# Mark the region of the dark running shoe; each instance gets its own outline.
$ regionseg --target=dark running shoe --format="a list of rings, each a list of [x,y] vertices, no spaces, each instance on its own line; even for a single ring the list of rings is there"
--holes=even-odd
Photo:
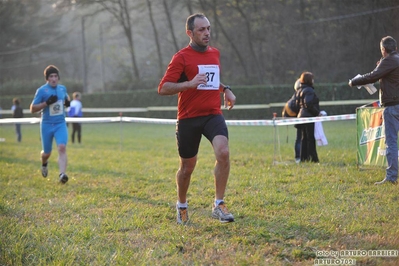
[[[64,184],[68,181],[68,177],[65,173],[61,173],[59,176],[59,181],[63,184]]]
[[[45,167],[43,164],[41,168],[42,175],[45,179],[46,178],[48,174],[48,168],[46,163]]]

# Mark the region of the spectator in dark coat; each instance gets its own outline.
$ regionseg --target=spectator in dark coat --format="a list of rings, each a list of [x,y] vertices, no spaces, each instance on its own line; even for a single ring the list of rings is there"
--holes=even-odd
[[[318,97],[315,93],[313,86],[314,82],[314,75],[310,72],[303,72],[300,77],[300,81],[301,85],[297,92],[297,98],[299,99],[299,103],[300,109],[297,117],[315,117],[320,114],[319,101]],[[300,154],[301,162],[311,161],[317,163],[319,162],[318,156],[316,148],[316,141],[314,135],[314,128],[315,130],[314,122],[310,123],[300,124],[296,126],[301,130],[301,150]]]

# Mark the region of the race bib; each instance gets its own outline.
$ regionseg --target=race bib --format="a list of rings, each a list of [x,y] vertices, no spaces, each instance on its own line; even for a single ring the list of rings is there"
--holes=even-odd
[[[220,75],[219,66],[217,65],[198,65],[199,70],[199,74],[205,74],[207,78],[207,83],[206,85],[202,84],[197,87],[198,90],[219,90],[220,82]]]
[[[64,115],[62,114],[64,114],[63,101],[64,100],[58,100],[58,101],[54,103],[49,106],[49,112],[50,116]]]

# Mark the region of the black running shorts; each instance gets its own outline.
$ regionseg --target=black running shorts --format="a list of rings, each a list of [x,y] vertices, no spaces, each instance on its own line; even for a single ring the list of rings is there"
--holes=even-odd
[[[185,158],[191,158],[197,155],[202,135],[203,135],[212,143],[213,138],[218,135],[222,135],[228,137],[228,131],[226,123],[224,117],[221,115],[209,115],[207,116],[199,117],[183,119],[179,120],[176,125],[176,132],[177,144],[180,157]]]

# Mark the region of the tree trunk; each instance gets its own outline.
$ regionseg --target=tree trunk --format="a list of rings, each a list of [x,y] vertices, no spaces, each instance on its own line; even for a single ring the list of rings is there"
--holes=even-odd
[[[229,36],[225,30],[217,15],[218,14],[214,14],[214,18],[216,22],[216,24],[219,28],[222,33],[228,42],[232,47],[244,71],[245,77],[246,78],[248,78],[248,71],[247,71],[245,63],[239,51],[234,42]],[[205,11],[206,9],[206,1],[204,0],[199,0],[201,6]],[[216,4],[216,3],[213,6],[213,8]],[[212,8],[212,10],[216,10],[214,9]]]
[[[120,0],[121,10],[121,19],[123,22],[125,33],[128,39],[129,49],[131,57],[132,64],[134,71],[134,77],[138,80],[140,80],[140,76],[138,66],[136,61],[134,41],[132,29],[130,16],[128,7],[127,0]]]
[[[159,71],[158,72],[157,76],[160,77],[161,77],[162,74],[164,69],[161,51],[161,46],[159,40],[157,29],[153,16],[152,8],[150,0],[146,0],[149,13],[150,20],[154,33],[155,40],[158,58]]]
[[[253,45],[253,37],[251,33],[251,25],[250,21],[243,10],[240,6],[240,1],[236,0],[234,6],[244,20],[244,22],[246,29],[245,31],[247,35],[248,45],[252,59],[256,66],[258,79],[259,84],[262,84],[264,80],[263,79],[264,71],[261,66],[258,59],[259,55],[256,54]]]
[[[180,48],[177,43],[177,40],[175,35],[172,21],[171,17],[167,4],[166,0],[163,0],[163,4],[165,12],[167,19],[169,25],[170,31],[172,38],[176,53],[179,49],[180,51]]]

